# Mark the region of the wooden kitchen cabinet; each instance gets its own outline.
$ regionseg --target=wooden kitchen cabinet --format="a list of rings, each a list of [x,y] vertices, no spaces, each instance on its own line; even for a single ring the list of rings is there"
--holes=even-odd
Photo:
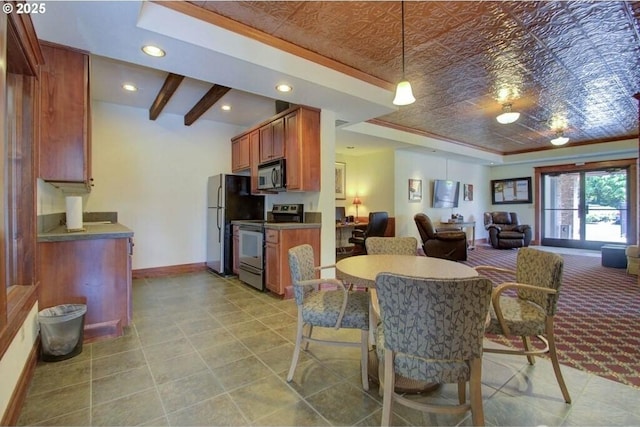
[[[232,140],[232,172],[237,172],[245,170],[250,168],[251,164],[250,159],[250,134],[246,134]]]
[[[233,251],[232,270],[234,274],[239,275],[239,247],[240,243],[239,234],[239,225],[233,225],[232,230],[232,236],[233,234],[232,241]]]
[[[84,303],[88,306],[85,317],[84,342],[90,342],[98,338],[122,336],[124,327],[129,325],[132,318],[131,273],[131,258],[133,242],[131,238],[102,238],[98,239],[70,240],[38,243],[40,267],[39,309],[70,303]]]
[[[260,133],[258,129],[257,129],[249,133],[250,157],[251,194],[259,194],[261,193],[258,187],[258,166],[260,162],[259,159],[259,153]]]
[[[285,157],[284,128],[284,118],[281,117],[264,125],[259,129],[260,135],[260,143],[259,147],[260,155],[260,163],[264,163],[283,158]]]
[[[320,191],[321,174],[320,163],[320,111],[302,107],[285,116],[285,138],[287,191]]]
[[[84,183],[90,190],[91,172],[90,112],[89,81],[89,57],[86,53],[73,49],[42,42],[42,51],[45,62],[40,69],[40,117],[39,162],[38,176],[46,181],[66,183]]]
[[[265,264],[265,285],[268,290],[278,295],[284,295],[286,287],[291,286],[291,279],[288,261],[288,250],[292,247],[307,243],[313,247],[314,251],[314,259],[320,260],[320,228],[311,228],[273,229],[267,228],[265,231],[265,255],[266,259]]]

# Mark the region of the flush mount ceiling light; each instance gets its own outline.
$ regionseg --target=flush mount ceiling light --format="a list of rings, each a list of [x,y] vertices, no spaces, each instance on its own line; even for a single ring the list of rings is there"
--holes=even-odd
[[[509,124],[517,121],[521,113],[512,111],[512,103],[507,103],[502,106],[502,113],[495,118],[501,124]]]
[[[142,51],[146,54],[150,56],[157,57],[162,57],[166,55],[165,51],[160,48],[156,46],[150,45],[146,45],[142,47]]]
[[[122,85],[122,88],[127,91],[134,92],[138,90],[136,86],[132,84],[126,83]]]
[[[222,105],[221,108],[224,111],[230,111],[232,106],[224,104],[226,105]]]
[[[564,136],[564,131],[561,129],[555,131],[556,138],[550,140],[551,144],[555,146],[560,146],[565,144],[569,142],[569,138]]]
[[[411,84],[405,77],[405,41],[404,18],[404,1],[401,2],[402,42],[402,81],[399,82],[397,86],[394,100],[392,101],[394,105],[402,106],[411,104],[415,102],[415,98],[412,92]]]
[[[277,91],[285,93],[290,92],[293,90],[292,86],[291,86],[287,84],[279,84],[275,87]]]

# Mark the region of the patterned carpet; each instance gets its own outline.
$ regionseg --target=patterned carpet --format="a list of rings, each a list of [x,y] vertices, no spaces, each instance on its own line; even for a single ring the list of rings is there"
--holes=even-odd
[[[637,283],[637,277],[627,275],[625,269],[602,267],[600,257],[562,254],[565,262],[563,280],[556,318],[556,340],[561,363],[625,384],[640,388],[640,287]],[[471,266],[488,265],[515,269],[517,250],[496,250],[487,245],[478,245],[475,250],[469,252],[469,259],[464,263]],[[490,278],[495,282],[510,281],[514,279],[507,276],[494,274]],[[489,337],[503,344],[512,345],[507,338]],[[515,339],[513,343],[520,343],[520,339]]]

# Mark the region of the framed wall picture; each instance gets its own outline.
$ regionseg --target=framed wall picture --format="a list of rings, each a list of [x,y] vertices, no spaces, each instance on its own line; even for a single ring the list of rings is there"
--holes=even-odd
[[[515,204],[532,203],[532,198],[531,177],[521,177],[523,178],[504,179],[491,181],[491,188],[492,204]]]
[[[340,162],[335,162],[335,198],[339,200],[346,200],[346,163]]]
[[[422,180],[414,179],[410,179],[408,180],[409,188],[409,193],[408,197],[410,201],[421,201],[422,199]]]
[[[464,201],[473,201],[473,185],[471,184],[464,184],[463,197]]]

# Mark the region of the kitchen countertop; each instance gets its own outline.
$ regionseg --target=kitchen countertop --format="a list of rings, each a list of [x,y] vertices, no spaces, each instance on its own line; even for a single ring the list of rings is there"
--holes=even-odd
[[[47,232],[38,233],[37,238],[37,242],[49,242],[68,241],[81,240],[98,239],[121,238],[126,238],[133,237],[134,234],[132,230],[119,223],[101,223],[84,223],[83,226],[86,231],[68,232],[65,226],[59,226]]]
[[[321,228],[321,223],[305,223],[287,222],[281,223],[267,222],[263,222],[265,229],[274,229],[278,230],[289,229],[302,229],[317,228]],[[231,221],[231,225],[252,224],[261,223],[261,221],[243,220],[235,220]]]

